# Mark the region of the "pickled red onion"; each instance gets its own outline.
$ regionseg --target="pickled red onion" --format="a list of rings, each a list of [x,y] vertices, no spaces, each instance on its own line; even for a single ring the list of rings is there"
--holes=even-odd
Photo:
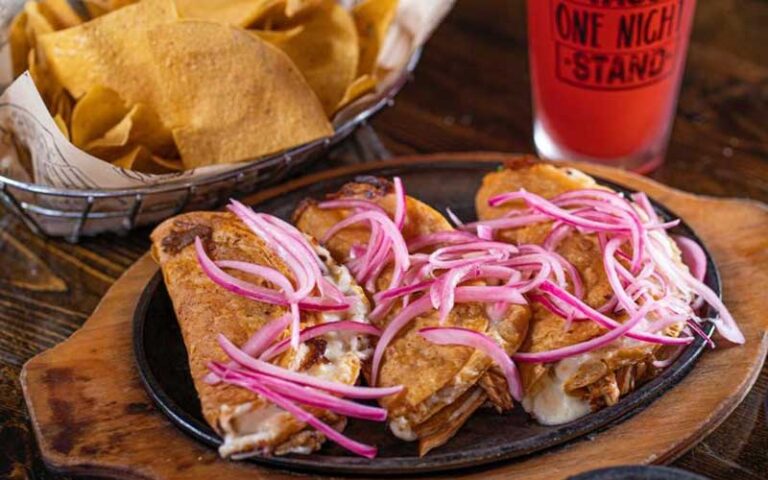
[[[600,336],[591,339],[587,341],[548,351],[532,353],[519,352],[512,355],[512,359],[520,362],[537,363],[546,363],[555,362],[565,358],[588,352],[607,345],[617,339],[629,333],[646,315],[653,305],[653,303],[646,303],[628,320],[616,328]]]
[[[706,273],[707,263],[706,255],[698,243],[691,239],[680,235],[673,235],[672,237],[681,252],[683,262],[689,269],[694,278],[699,281],[703,281]]]
[[[228,380],[228,382],[247,389],[253,391],[291,414],[299,420],[313,427],[325,435],[331,440],[354,453],[370,459],[375,457],[377,452],[376,447],[360,443],[344,435],[320,420],[316,417],[298,406],[294,402],[257,382],[245,382],[234,380]]]
[[[620,328],[622,324],[593,309],[568,292],[549,281],[545,281],[540,285],[539,289],[544,292],[549,294],[571,307],[578,313],[595,322],[605,328],[613,330]],[[625,332],[628,337],[647,342],[668,345],[677,345],[690,343],[693,339],[689,337],[671,337],[663,335],[659,335],[643,332],[630,331]]]
[[[194,242],[198,261],[206,275],[216,284],[236,294],[258,301],[288,307],[290,303],[286,296],[281,292],[256,286],[226,273],[211,260],[206,253],[201,240],[197,237]],[[304,309],[314,311],[346,311],[349,307],[349,303],[341,303],[329,302],[317,297],[307,297],[299,302],[299,306]]]
[[[293,400],[313,407],[327,409],[340,414],[356,418],[374,421],[385,421],[388,413],[385,409],[365,405],[334,396],[317,389],[300,385],[261,373],[234,368],[216,361],[208,364],[212,374],[227,380],[234,378],[246,381],[255,381],[261,383],[266,387]]]
[[[412,320],[417,317],[432,310],[430,295],[424,295],[402,309],[387,325],[381,335],[374,351],[371,375],[373,386],[377,383],[379,369],[385,350],[400,330]],[[527,304],[526,300],[516,289],[508,287],[469,286],[457,287],[455,291],[455,303],[480,302],[502,302],[518,304]]]
[[[377,336],[381,335],[381,330],[372,325],[355,321],[343,320],[341,321],[323,323],[309,327],[301,331],[300,336],[300,341],[305,342],[313,338],[333,332],[347,332]],[[285,339],[260,352],[259,359],[267,361],[273,358],[286,350],[289,345],[289,341]]]
[[[354,224],[366,221],[370,223],[378,223],[382,230],[382,233],[387,241],[378,245],[380,249],[385,246],[393,251],[395,266],[391,284],[392,288],[397,285],[402,275],[410,267],[410,261],[406,244],[398,228],[388,216],[376,211],[364,211],[350,216],[339,222],[326,231],[321,241],[326,242],[338,232]],[[387,259],[377,257],[377,262],[383,264]],[[375,271],[376,266],[372,267]]]
[[[393,179],[395,198],[396,200],[394,217],[393,219],[395,224],[401,232],[403,228],[406,220],[406,205],[407,201],[405,192],[402,181],[399,177],[394,177]]]
[[[228,339],[224,335],[218,334],[218,342],[223,351],[235,362],[242,366],[267,375],[334,393],[350,398],[367,399],[374,399],[398,393],[402,390],[403,386],[397,386],[384,388],[358,387],[326,380],[286,369],[251,357],[238,348]]]
[[[269,346],[289,324],[291,319],[291,315],[285,314],[269,322],[263,327],[257,330],[241,348],[244,353],[251,356],[258,356],[269,347]],[[215,373],[209,372],[204,378],[205,383],[216,384],[220,380]],[[226,366],[230,368],[236,365],[234,361],[229,361]]]

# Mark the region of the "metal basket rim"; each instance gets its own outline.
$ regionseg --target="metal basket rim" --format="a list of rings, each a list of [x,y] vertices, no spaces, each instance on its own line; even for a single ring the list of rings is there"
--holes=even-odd
[[[250,161],[245,161],[242,166],[232,170],[190,181],[171,182],[159,185],[124,188],[82,189],[54,187],[13,179],[0,174],[0,183],[4,189],[10,187],[26,192],[64,197],[93,199],[100,198],[110,198],[143,195],[160,194],[199,187],[236,177],[252,169],[258,169],[271,166],[282,161],[290,161],[292,157],[313,149],[320,144],[333,145],[344,139],[348,134],[386,106],[390,105],[395,97],[408,81],[419,61],[423,50],[423,45],[414,51],[402,72],[382,95],[380,99],[363,110],[337,128],[331,136],[305,143],[277,153]]]

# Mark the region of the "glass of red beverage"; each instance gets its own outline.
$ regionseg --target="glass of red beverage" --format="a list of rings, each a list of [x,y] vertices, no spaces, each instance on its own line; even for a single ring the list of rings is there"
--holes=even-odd
[[[608,164],[646,173],[662,164],[670,133],[684,66],[696,0],[528,0],[528,35],[534,114],[534,141],[541,157],[559,160],[583,160]]]

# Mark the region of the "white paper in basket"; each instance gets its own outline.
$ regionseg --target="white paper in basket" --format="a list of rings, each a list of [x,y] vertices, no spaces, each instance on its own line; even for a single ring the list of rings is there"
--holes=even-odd
[[[0,173],[28,182],[28,178],[19,178],[19,172],[23,172],[18,163],[14,145],[14,140],[27,148],[31,157],[34,183],[56,187],[82,189],[115,189],[148,186],[213,175],[242,167],[244,163],[209,166],[178,173],[159,175],[144,174],[115,167],[90,155],[74,146],[60,133],[28,74],[24,74],[14,81],[0,97]],[[426,40],[450,9],[455,0],[400,0],[396,15],[377,63],[389,71],[376,91],[382,92],[395,82],[412,55]],[[0,0],[0,25],[4,25],[0,33],[0,92],[12,79],[10,64],[10,51],[7,41],[8,27],[12,18],[23,6],[23,0]],[[333,123],[337,127],[347,119],[379,99],[376,93],[364,96],[337,114]],[[355,2],[340,2],[348,7]]]

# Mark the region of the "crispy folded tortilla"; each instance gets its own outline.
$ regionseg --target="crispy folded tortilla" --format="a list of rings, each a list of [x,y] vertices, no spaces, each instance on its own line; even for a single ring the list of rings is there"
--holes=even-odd
[[[438,325],[438,312],[432,312],[416,318],[397,335],[385,352],[379,374],[379,386],[404,385],[405,389],[401,394],[384,398],[380,403],[389,411],[389,426],[394,434],[404,440],[419,440],[421,455],[449,440],[488,396],[499,409],[512,408],[505,379],[500,373],[496,374],[490,358],[477,350],[460,346],[439,346],[429,342],[417,333],[420,328]],[[504,319],[494,322],[490,321],[482,304],[457,304],[446,321],[446,326],[459,326],[476,330],[494,336],[511,355],[521,345],[526,333],[530,312],[526,306],[511,305]],[[393,216],[396,201],[390,181],[372,177],[360,177],[357,181],[345,185],[329,198],[355,198],[372,200]],[[453,229],[448,221],[439,213],[427,205],[409,196],[406,201],[406,222],[402,232],[406,240],[420,235]],[[351,211],[342,209],[328,210],[320,209],[314,200],[307,200],[295,212],[294,219],[299,230],[321,239],[326,231],[338,222],[350,215]],[[353,245],[367,245],[370,230],[366,224],[343,229],[325,245],[339,262],[345,262]],[[387,289],[392,271],[385,269],[377,282],[377,291]],[[399,302],[385,318],[377,325],[383,329],[400,309]]]
[[[657,373],[652,362],[666,352],[654,345],[623,338],[604,348],[559,361],[553,364],[519,364],[525,393],[523,407],[543,424],[558,424],[568,422],[597,409],[615,404],[620,398]],[[521,201],[491,208],[487,201],[496,195],[521,189],[549,198],[567,191],[589,188],[606,188],[597,184],[594,179],[580,171],[537,162],[531,157],[522,157],[517,161],[511,162],[504,168],[486,175],[476,196],[476,209],[480,220],[497,219],[511,210],[524,207]],[[599,307],[612,297],[612,290],[605,274],[600,247],[596,236],[574,232],[560,242],[557,251],[578,269],[585,287],[585,302],[594,308]],[[535,302],[532,306],[533,314],[528,336],[519,351],[524,352],[542,352],[586,341],[607,331],[592,321],[573,322],[568,330],[565,319],[551,312]],[[552,223],[542,223],[521,228],[500,230],[498,238],[515,244],[531,243],[540,245],[551,229]],[[683,326],[679,324],[668,328],[665,333],[669,335],[678,335]]]
[[[208,255],[215,260],[239,260],[272,267],[291,278],[291,274],[282,260],[258,237],[231,213],[195,212],[174,217],[159,225],[152,234],[152,254],[161,267],[166,286],[171,297],[187,350],[190,369],[206,421],[222,436],[224,441],[219,451],[222,456],[246,456],[250,454],[264,454],[309,453],[320,448],[325,439],[323,435],[261,397],[245,389],[221,383],[212,385],[203,381],[209,361],[227,361],[226,356],[217,345],[217,334],[222,333],[237,345],[241,345],[268,322],[286,313],[286,308],[250,300],[232,293],[214,284],[199,266],[194,249],[194,239],[199,236],[203,241]],[[349,334],[335,333],[303,343],[297,353],[290,349],[273,361],[281,366],[330,380],[351,384],[356,383],[363,361],[372,353],[366,337]],[[316,245],[316,251],[329,268],[328,279],[337,285],[345,295],[358,299],[343,318],[367,323],[369,304],[362,290],[354,281],[346,268],[335,264],[326,250]],[[340,315],[302,312],[302,327],[324,322],[340,320]],[[312,413],[339,430],[344,428],[347,419],[328,411],[308,409]],[[232,275],[260,286],[267,283],[261,278],[232,270]]]

